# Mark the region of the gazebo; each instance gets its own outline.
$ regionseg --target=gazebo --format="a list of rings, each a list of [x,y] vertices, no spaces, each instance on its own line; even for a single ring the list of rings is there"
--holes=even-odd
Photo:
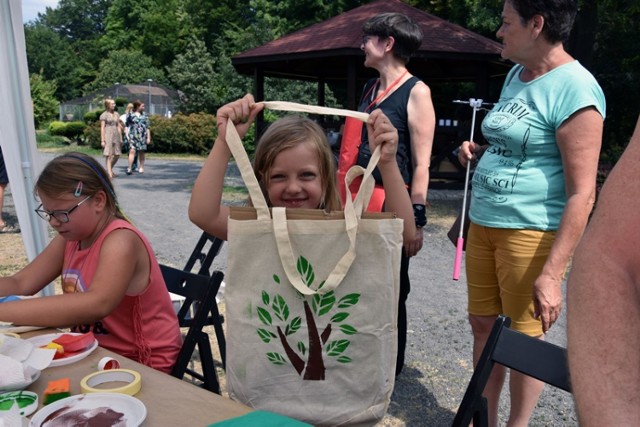
[[[500,84],[510,66],[500,59],[501,44],[457,25],[408,5],[399,0],[377,0],[244,52],[232,58],[232,64],[240,74],[255,76],[256,99],[264,99],[264,76],[318,82],[318,103],[324,106],[324,83],[335,84],[346,84],[347,108],[355,108],[359,93],[364,82],[375,74],[363,66],[364,57],[360,48],[362,40],[362,25],[374,15],[386,12],[398,12],[410,16],[423,29],[424,39],[421,47],[411,60],[408,67],[413,74],[421,78],[435,90],[438,84],[446,82],[475,82],[476,97],[488,96],[493,80]]]
[[[361,50],[363,24],[370,18],[380,13],[397,12],[411,17],[422,29],[424,37],[421,47],[408,63],[408,69],[430,86],[438,118],[431,162],[431,180],[460,180],[464,179],[464,172],[452,151],[460,142],[462,135],[468,135],[468,121],[471,109],[453,105],[451,97],[463,96],[450,89],[450,83],[470,83],[470,90],[464,96],[494,100],[511,65],[500,58],[501,44],[450,22],[406,4],[400,0],[377,0],[244,52],[232,58],[232,64],[240,74],[254,76],[254,94],[257,100],[264,100],[265,77],[292,79],[318,82],[317,105],[325,105],[325,85],[346,88],[346,108],[355,109],[363,86],[367,79],[376,76],[375,71],[363,67],[364,56]]]

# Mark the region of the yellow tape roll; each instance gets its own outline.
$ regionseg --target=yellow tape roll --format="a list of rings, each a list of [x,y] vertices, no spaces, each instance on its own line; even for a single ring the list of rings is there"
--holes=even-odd
[[[133,396],[139,392],[141,388],[141,375],[136,371],[125,369],[113,369],[109,370],[96,372],[87,376],[82,379],[80,384],[82,393],[101,393],[108,392],[121,393]],[[128,383],[127,385],[110,389],[102,388],[95,388],[96,386],[110,382],[124,382]]]

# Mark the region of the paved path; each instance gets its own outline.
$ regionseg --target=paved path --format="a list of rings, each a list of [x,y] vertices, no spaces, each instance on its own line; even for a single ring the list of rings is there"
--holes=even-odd
[[[450,424],[472,373],[471,353],[472,341],[466,315],[466,277],[463,270],[459,282],[451,280],[455,249],[446,237],[446,231],[453,221],[452,217],[461,202],[462,191],[433,190],[428,193],[434,214],[425,230],[425,248],[412,260],[410,271],[412,288],[408,303],[409,327],[406,369],[397,380],[388,415],[381,426],[446,426]],[[183,267],[201,232],[187,219],[187,208],[192,186],[201,166],[201,162],[157,159],[152,158],[145,164],[145,173],[126,176],[124,172],[125,162],[121,160],[115,168],[120,175],[114,182],[123,209],[149,239],[161,262]],[[531,423],[535,426],[577,425],[571,395],[546,387]],[[547,338],[551,342],[566,346],[565,329],[564,313]],[[226,261],[226,251],[224,247],[214,266],[224,272]],[[500,416],[505,420],[508,413],[508,398],[504,398]],[[229,185],[238,185],[236,173],[231,172]],[[52,154],[42,154],[44,161],[53,158]]]

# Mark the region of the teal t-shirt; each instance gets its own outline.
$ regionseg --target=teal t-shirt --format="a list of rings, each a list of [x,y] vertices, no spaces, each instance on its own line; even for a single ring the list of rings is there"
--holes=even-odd
[[[522,82],[519,77],[523,67],[519,65],[514,66],[507,76],[499,101],[483,120],[482,129],[483,136],[490,145],[480,160],[473,175],[470,217],[473,222],[487,227],[516,229],[557,230],[566,203],[565,184],[561,155],[556,142],[555,132],[577,110],[592,106],[605,118],[605,99],[602,90],[593,76],[577,60],[558,67],[530,82]]]

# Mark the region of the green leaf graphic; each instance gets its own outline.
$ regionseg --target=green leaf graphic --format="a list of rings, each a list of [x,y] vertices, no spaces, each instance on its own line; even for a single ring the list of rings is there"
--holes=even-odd
[[[336,359],[336,360],[341,363],[348,363],[352,362],[352,359],[346,356],[341,356]]]
[[[296,267],[298,272],[301,276],[307,287],[311,287],[315,278],[315,274],[313,268],[306,258],[299,256]]]
[[[349,294],[341,298],[339,302],[338,303],[338,308],[346,308],[354,305],[358,303],[360,296],[360,294],[354,293],[353,294]]]
[[[304,355],[306,354],[306,347],[304,343],[300,341],[297,345],[298,350]]]
[[[272,338],[276,338],[277,336],[273,333],[265,329],[259,328],[261,329],[257,329],[257,332],[261,340],[266,343],[269,343]]]
[[[258,307],[257,310],[259,318],[264,325],[271,326],[272,324],[272,318],[269,312],[265,309],[261,307]]]
[[[276,295],[273,300],[272,309],[275,315],[282,321],[287,321],[289,316],[289,308],[284,298],[280,295]]]
[[[335,295],[333,290],[323,295],[316,294],[313,298],[312,303],[312,307],[314,312],[320,316],[328,313],[332,309],[334,305],[336,300]]]
[[[270,298],[268,293],[266,291],[262,291],[262,301],[265,305],[269,305]]]
[[[272,363],[276,365],[282,365],[286,364],[286,361],[283,356],[278,353],[272,352],[268,352],[270,353],[266,353],[268,360]]]
[[[351,341],[343,339],[344,340],[338,340],[332,341],[328,344],[326,348],[328,356],[337,356],[343,353],[347,349]]]
[[[346,312],[338,312],[340,313],[336,313],[331,319],[331,322],[336,323],[338,323],[346,319],[350,314]]]
[[[298,316],[293,319],[292,320],[289,325],[286,326],[285,331],[285,335],[291,335],[298,331],[300,329],[301,325],[301,317]]]
[[[275,283],[276,282],[278,284],[282,283],[281,282],[281,281],[278,275],[275,274],[272,276]]]
[[[340,330],[345,334],[349,335],[353,335],[357,333],[357,331],[353,326],[349,325],[340,325]]]

